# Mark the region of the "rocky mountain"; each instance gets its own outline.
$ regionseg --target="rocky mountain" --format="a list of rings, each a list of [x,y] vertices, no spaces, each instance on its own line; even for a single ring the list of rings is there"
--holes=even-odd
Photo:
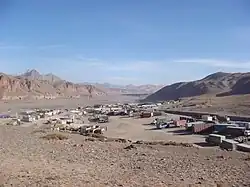
[[[155,92],[164,86],[162,85],[155,85],[151,84],[139,85],[132,85],[134,84],[126,85],[115,85],[107,83],[99,84],[101,83],[95,83],[94,85],[107,91],[107,92],[114,93],[119,93],[124,94],[131,93],[129,94],[137,93],[150,94]]]
[[[158,91],[148,96],[145,100],[146,101],[174,100],[185,97],[189,97],[202,95],[207,94],[214,94],[218,96],[234,95],[243,94],[250,94],[250,73],[231,73],[217,72],[206,77],[200,80],[193,81],[189,82],[181,82],[170,85],[164,87]]]
[[[139,85],[135,85],[129,84],[131,85],[126,85],[126,89],[131,90],[136,90],[134,91],[138,90],[141,93],[153,93],[157,91],[163,87],[165,86],[161,85],[155,85],[151,84]]]
[[[32,70],[28,70],[28,71],[21,75],[19,76],[33,80],[44,80],[48,81],[52,83],[55,82],[62,81],[62,79],[55,75],[51,73],[47,74],[43,74],[45,75],[39,73],[37,70],[33,69]]]
[[[35,70],[31,70],[19,76],[13,76],[2,73],[0,73],[0,99],[6,99],[4,100],[15,99],[33,99],[31,98],[37,99],[46,98],[69,97],[90,96],[103,95],[107,93],[92,85],[76,84],[71,82],[62,80],[58,77],[51,74],[42,75]]]

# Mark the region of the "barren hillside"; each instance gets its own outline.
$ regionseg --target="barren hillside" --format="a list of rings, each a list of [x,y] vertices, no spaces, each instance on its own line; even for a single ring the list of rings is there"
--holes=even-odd
[[[55,82],[61,81],[63,80],[59,77],[51,73],[47,74],[44,75],[39,73],[37,70],[33,69],[32,70],[28,70],[28,71],[21,75],[19,76],[33,80],[44,80],[48,81],[52,83]]]
[[[92,85],[87,85],[75,84],[71,82],[61,80],[61,79],[51,74],[44,75],[40,75],[40,73],[34,70],[31,71],[26,73],[20,76],[13,76],[1,73],[0,76],[0,99],[6,100],[25,99],[30,98],[37,99],[46,98],[69,97],[83,96],[96,95],[102,95],[106,93]]]
[[[130,94],[137,93],[137,94],[141,93],[145,94],[149,94],[153,93],[157,91],[163,87],[165,86],[161,85],[148,84],[142,85],[135,85],[131,84],[127,85],[114,85],[107,83],[102,84],[98,83],[97,83],[93,85],[100,88],[105,91],[112,94],[112,93],[117,94],[117,93],[122,94]]]
[[[151,95],[144,99],[148,101],[165,100],[172,100],[185,97],[189,97],[202,95],[207,94],[217,94],[217,96],[229,95],[246,94],[250,93],[250,89],[247,89],[247,85],[249,85],[250,77],[250,73],[227,73],[219,72],[210,75],[200,80],[189,82],[181,82],[170,85],[163,88]]]

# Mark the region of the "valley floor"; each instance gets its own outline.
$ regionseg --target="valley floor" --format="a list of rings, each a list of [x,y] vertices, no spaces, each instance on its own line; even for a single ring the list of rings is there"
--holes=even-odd
[[[10,109],[12,113],[19,112],[21,108],[22,109],[43,108],[48,108],[46,109],[53,108],[74,108],[78,106],[85,106],[97,104],[117,103],[118,102],[132,102],[139,98],[132,96],[114,95],[110,95],[108,96],[97,96],[90,99],[88,99],[88,97],[77,98],[59,99],[54,99],[48,100],[50,99],[32,100],[14,100],[0,101],[0,112],[5,112]]]
[[[133,144],[130,142],[104,142],[76,134],[60,133],[69,139],[61,140],[49,140],[41,138],[47,134],[54,133],[45,125],[39,124],[35,125],[13,126],[8,126],[3,123],[0,127],[0,186],[52,186],[92,186],[125,186],[123,187],[136,186],[160,186],[219,186],[219,184],[224,184],[224,186],[250,186],[250,157],[249,153],[234,152],[223,151],[217,148],[208,148],[188,147],[178,144],[176,146],[170,145],[158,145]],[[155,130],[152,126],[148,125],[153,119],[129,119],[116,117],[112,117],[109,123],[102,125],[107,125],[108,130],[104,135],[108,137],[112,137],[129,139],[135,141],[139,140],[154,141],[171,141],[188,143],[193,144],[204,142],[204,137],[193,135],[180,135],[175,129]],[[53,100],[26,102],[10,102],[1,104],[1,111],[5,111],[10,108],[12,112],[20,110],[21,108],[50,107],[68,108],[105,102],[110,103],[110,98],[104,98],[97,100],[76,99],[66,100]],[[247,113],[247,107],[241,109],[233,108],[234,100],[219,100],[217,98],[212,101],[212,107],[219,108],[225,108],[229,105],[228,110],[240,111],[245,114]],[[132,101],[132,99],[127,97],[114,99],[113,96],[112,102]],[[205,99],[199,99],[193,100],[186,102],[204,102]],[[238,100],[243,104],[249,104],[243,99]],[[247,100],[250,96],[245,96]]]
[[[78,134],[59,133],[69,138],[64,140],[49,140],[41,138],[47,134],[53,133],[46,126],[41,124],[25,126],[8,126],[3,123],[0,127],[0,142],[1,146],[0,153],[0,184],[5,187],[10,186],[89,186],[121,186],[128,187],[141,186],[145,187],[158,186],[216,186],[220,184],[224,184],[224,186],[250,186],[250,155],[246,153],[222,151],[216,148],[207,148],[187,147],[180,145],[173,146],[169,145],[156,145],[132,144],[128,141],[124,142],[103,142],[93,138],[92,139]],[[171,131],[153,130],[151,126],[145,125],[153,119],[120,119],[115,117],[107,124],[108,130],[104,136],[113,137],[126,138],[131,140],[164,141],[171,141],[195,143],[204,140],[202,137],[189,135],[174,135]]]

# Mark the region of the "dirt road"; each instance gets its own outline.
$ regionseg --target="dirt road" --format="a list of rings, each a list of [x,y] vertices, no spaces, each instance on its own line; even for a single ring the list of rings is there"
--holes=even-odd
[[[119,137],[134,140],[138,140],[159,141],[164,140],[168,141],[172,141],[188,143],[198,143],[205,142],[204,137],[200,135],[180,135],[178,132],[183,129],[178,128],[174,128],[164,129],[161,130],[155,129],[155,126],[149,124],[153,121],[154,118],[143,118],[135,119],[131,118],[111,117],[110,121],[107,125],[103,125],[108,127],[108,131],[104,133],[106,136],[111,137]],[[170,119],[176,118],[179,116],[172,115],[168,115],[169,120]]]

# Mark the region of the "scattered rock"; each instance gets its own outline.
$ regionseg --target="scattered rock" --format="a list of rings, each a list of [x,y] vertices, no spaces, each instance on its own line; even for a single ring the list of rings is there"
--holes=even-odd
[[[135,142],[134,143],[134,144],[138,144],[153,145],[157,145],[170,146],[168,145],[174,146],[189,147],[193,147],[193,145],[188,143],[179,143],[171,141],[167,142],[161,141],[137,141]]]
[[[249,155],[245,158],[243,159],[246,161],[250,161],[250,155]]]
[[[222,159],[227,159],[222,155],[218,156],[215,158]]]
[[[32,130],[32,134],[39,133],[46,133],[46,130],[42,129],[37,129],[33,131]]]
[[[52,133],[54,134],[48,134],[44,136],[40,137],[47,140],[64,140],[69,138],[65,135],[57,133]]]
[[[136,147],[132,144],[124,148],[125,149],[127,150],[136,149]]]
[[[218,187],[228,187],[229,186],[228,183],[224,182],[220,182],[216,184],[217,186]]]

